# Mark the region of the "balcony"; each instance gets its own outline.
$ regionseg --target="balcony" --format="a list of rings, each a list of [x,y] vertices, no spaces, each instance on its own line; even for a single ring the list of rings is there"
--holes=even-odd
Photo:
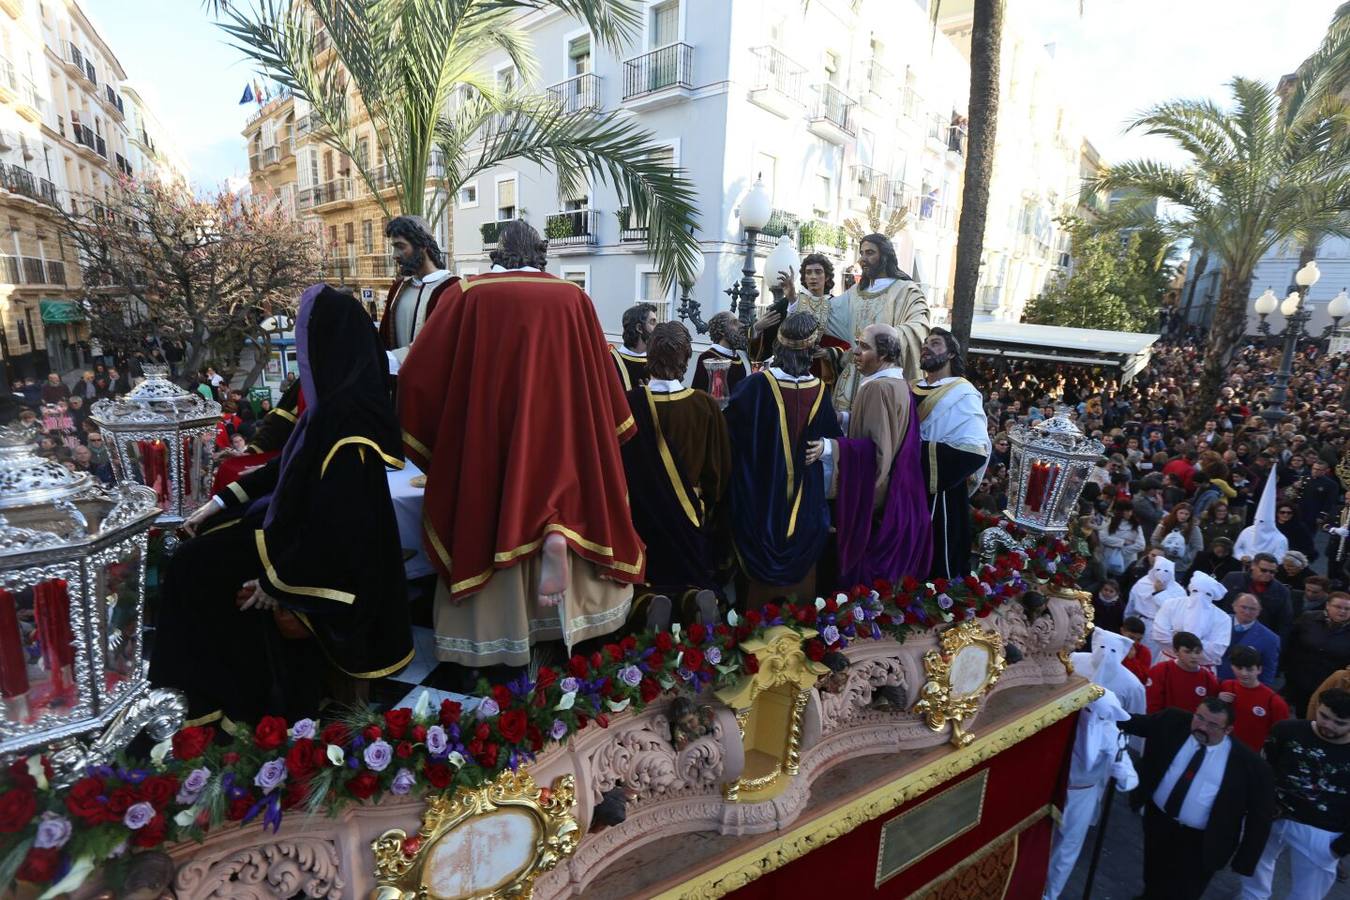
[[[923,99],[911,86],[906,86],[901,93],[900,100],[900,125],[916,123],[920,120],[924,103]]]
[[[249,154],[249,164],[251,172],[256,172],[260,167],[260,156],[257,154]]]
[[[817,136],[834,144],[843,145],[855,136],[854,115],[856,103],[832,84],[816,85],[817,103],[808,125],[808,129]]]
[[[105,160],[108,157],[106,143],[103,137],[95,135],[95,149],[99,156],[103,157]]]
[[[354,200],[352,188],[352,181],[350,177],[343,177],[319,185],[313,189],[314,193],[313,205],[315,209],[324,206],[350,203]]]
[[[926,118],[926,137],[928,141],[941,145],[945,151],[946,145],[946,132],[949,124],[941,113],[931,113]]]
[[[689,99],[692,95],[692,68],[693,46],[682,43],[673,43],[624,62],[623,101],[629,108],[647,110],[660,108]]]
[[[398,266],[388,254],[365,254],[361,257],[359,272],[363,277],[380,278],[392,278],[398,275]]]
[[[756,240],[758,245],[770,247],[774,246],[782,236],[797,236],[800,225],[800,219],[794,214],[782,209],[773,209],[767,223],[757,236]]]
[[[296,121],[296,132],[297,136],[309,134],[312,131],[314,124],[312,116],[307,115],[299,117]]]
[[[103,97],[107,103],[110,109],[115,109],[118,116],[124,116],[124,101],[112,85],[105,85],[105,91]]]
[[[123,175],[129,178],[134,177],[134,173],[130,162],[120,154],[115,154],[115,164],[118,171]]]
[[[851,168],[851,181],[855,187],[855,197],[866,199],[876,198],[880,203],[889,203],[893,198],[890,177],[880,171],[867,166],[856,165]]]
[[[91,128],[77,121],[71,123],[71,139],[78,145],[88,150],[92,153],[97,153],[97,143],[96,136]]]
[[[620,228],[620,236],[619,240],[621,244],[645,244],[647,240],[649,229],[647,224],[636,220],[630,208],[622,207],[614,212]]]
[[[480,232],[482,239],[482,248],[485,253],[496,249],[501,232],[511,219],[483,223],[480,227]]]
[[[18,105],[16,110],[20,116],[36,124],[42,121],[42,111],[46,101],[38,95],[36,86],[32,80],[25,77],[20,80],[20,95]]]
[[[884,109],[893,102],[896,80],[894,74],[875,59],[868,61],[867,68],[867,89],[863,96],[864,105],[869,109],[879,111]]]
[[[13,63],[7,58],[0,56],[0,100],[7,102],[17,99],[19,92],[19,83]]]
[[[87,57],[84,62],[84,70],[82,74],[94,87],[98,86],[97,70],[92,62]]]
[[[593,74],[582,74],[550,86],[546,90],[549,100],[558,106],[565,115],[587,111],[597,111],[601,108],[600,95],[600,77]]]
[[[280,148],[276,146],[272,146],[263,148],[261,158],[261,165],[265,167],[275,164],[280,160]]]
[[[598,243],[599,213],[589,208],[559,212],[546,217],[545,232],[549,249],[556,252],[563,252],[591,247]]]
[[[963,158],[966,151],[967,129],[965,125],[954,124],[947,127],[947,151],[951,161],[952,157]]]
[[[841,226],[835,226],[820,220],[809,220],[800,225],[797,236],[799,252],[804,253],[817,252],[839,256],[848,248],[848,237],[846,232]]]
[[[749,94],[750,101],[785,120],[801,113],[802,85],[806,69],[771,46],[762,46],[751,50],[757,59],[757,73],[754,87]]]
[[[82,52],[72,42],[66,41],[66,54],[63,60],[68,67],[72,69],[76,75],[84,76],[85,72],[85,62]]]
[[[340,284],[345,283],[348,279],[357,276],[357,259],[354,251],[347,254],[329,255],[323,260],[322,271],[325,279],[334,279]]]

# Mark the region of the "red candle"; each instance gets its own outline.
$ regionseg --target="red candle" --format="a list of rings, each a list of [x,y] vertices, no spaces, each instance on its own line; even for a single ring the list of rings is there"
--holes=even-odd
[[[8,591],[0,589],[0,698],[13,698],[21,696],[29,690],[29,682],[15,602],[12,594]]]
[[[34,589],[34,607],[43,656],[52,678],[54,691],[61,692],[65,689],[66,668],[72,664],[74,659],[73,636],[69,619],[69,602],[67,584],[64,580],[57,579],[37,584]]]
[[[165,448],[161,440],[138,442],[141,458],[143,483],[156,491],[159,504],[165,508],[169,500],[169,488]]]

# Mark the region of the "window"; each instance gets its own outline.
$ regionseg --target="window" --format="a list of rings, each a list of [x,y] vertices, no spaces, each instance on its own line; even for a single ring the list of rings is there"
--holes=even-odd
[[[567,46],[568,68],[569,78],[591,73],[591,39],[589,34],[570,40]]]
[[[517,216],[517,200],[516,196],[517,184],[515,177],[510,177],[496,182],[497,199],[496,204],[498,221],[514,220]]]
[[[675,43],[679,40],[679,0],[672,0],[653,7],[651,22],[651,45],[653,49],[662,47]]]
[[[323,171],[324,182],[330,182],[334,180],[334,153],[330,150],[326,150],[323,155]]]
[[[370,149],[369,138],[363,137],[357,140],[355,157],[358,167],[362,169],[367,169],[370,156]]]
[[[461,187],[458,193],[458,204],[461,209],[472,208],[477,207],[479,202],[478,197],[478,186],[476,180],[475,182],[466,184]]]
[[[496,71],[496,83],[498,91],[502,93],[508,93],[512,91],[516,88],[518,79],[516,70],[512,66],[508,66]]]
[[[338,243],[337,232],[337,225],[330,225],[328,228],[328,241],[331,249],[335,249]]]
[[[349,247],[355,243],[355,228],[353,222],[347,222],[344,226],[344,232],[345,242]]]
[[[816,175],[816,195],[814,203],[815,212],[822,217],[828,217],[833,207],[833,189],[830,175]]]
[[[572,211],[585,210],[589,208],[589,198],[584,192],[564,200],[563,211]]]
[[[661,277],[658,271],[639,269],[637,274],[638,282],[638,293],[637,302],[646,302],[654,304],[657,309],[656,315],[658,323],[669,320],[670,310],[670,296],[668,291],[663,291],[661,285]]]
[[[576,267],[572,268],[563,268],[560,273],[560,277],[564,280],[569,281],[578,286],[582,291],[589,292],[589,267]]]
[[[373,220],[369,219],[362,220],[362,253],[368,255],[373,254]]]
[[[826,81],[830,84],[838,87],[840,76],[840,58],[838,53],[833,51],[826,51],[824,59],[824,67],[826,75]]]

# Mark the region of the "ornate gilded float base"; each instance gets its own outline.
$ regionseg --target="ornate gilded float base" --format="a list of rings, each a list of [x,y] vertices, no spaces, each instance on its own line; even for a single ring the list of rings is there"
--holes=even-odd
[[[581,833],[573,814],[575,778],[570,774],[555,779],[552,788],[539,788],[524,769],[518,772],[505,771],[492,783],[476,789],[460,789],[452,795],[434,796],[428,802],[420,831],[411,837],[402,829],[389,829],[373,842],[377,883],[370,900],[417,900],[428,897],[473,897],[488,900],[531,897],[535,879],[574,853]]]
[[[985,630],[974,621],[967,621],[946,630],[940,638],[941,646],[925,653],[924,664],[927,680],[912,711],[924,715],[927,726],[934,731],[940,731],[950,722],[952,745],[959,747],[968,746],[975,737],[963,729],[962,722],[976,714],[983,698],[994,685],[1006,667],[1002,638],[995,632]]]

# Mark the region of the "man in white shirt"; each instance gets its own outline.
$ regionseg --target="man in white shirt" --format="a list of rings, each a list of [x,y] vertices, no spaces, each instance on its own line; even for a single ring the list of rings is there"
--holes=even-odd
[[[387,295],[379,327],[380,335],[389,354],[391,372],[396,372],[431,313],[449,288],[460,281],[445,269],[444,257],[425,220],[415,216],[398,216],[390,221],[385,230],[400,270],[400,275],[391,286]]]

